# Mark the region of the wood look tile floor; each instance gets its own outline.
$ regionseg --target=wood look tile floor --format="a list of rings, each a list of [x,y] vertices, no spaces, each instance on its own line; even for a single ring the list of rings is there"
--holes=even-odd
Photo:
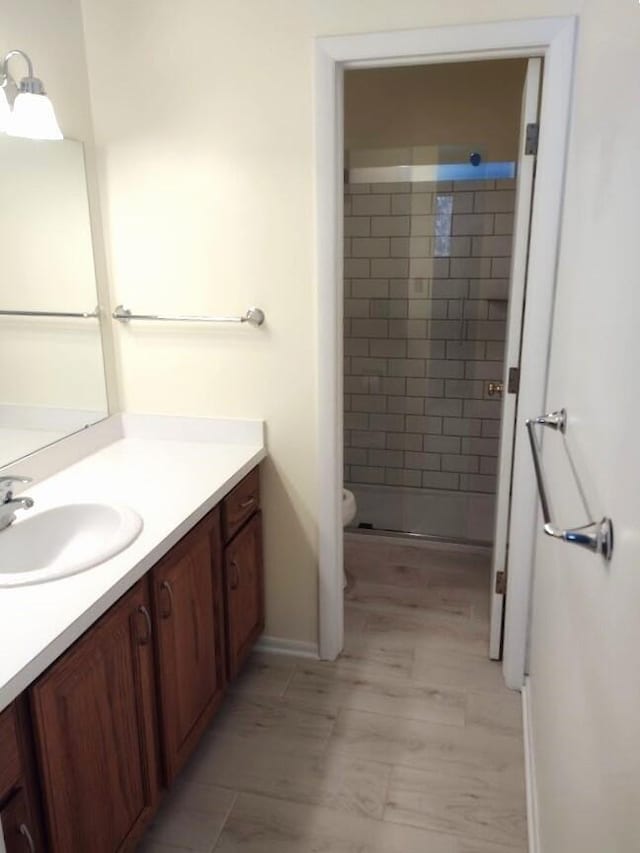
[[[345,544],[345,562],[350,582],[345,598],[345,652],[336,663],[328,663],[254,653],[139,848],[144,853],[187,851],[226,853],[523,853],[527,850],[523,744],[519,695],[504,688],[500,665],[487,660],[489,560],[483,555],[354,536]]]

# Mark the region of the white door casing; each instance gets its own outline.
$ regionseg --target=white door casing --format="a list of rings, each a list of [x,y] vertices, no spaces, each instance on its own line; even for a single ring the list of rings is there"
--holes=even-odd
[[[342,116],[342,70],[346,67],[376,67],[534,56],[545,57],[535,197],[531,220],[527,314],[523,331],[522,356],[530,366],[521,382],[514,454],[514,484],[509,532],[510,552],[510,586],[505,615],[504,674],[508,685],[519,690],[523,683],[525,663],[537,493],[527,449],[521,412],[537,413],[544,408],[550,334],[568,134],[576,23],[575,17],[554,17],[356,35],[325,37],[316,40],[314,92],[315,102],[316,283],[318,295],[318,448],[319,648],[322,659],[335,659],[343,646],[343,534],[341,522],[342,456],[342,304],[343,298],[341,230],[343,181]]]
[[[496,660],[501,657],[502,645],[504,595],[496,592],[497,573],[507,569],[508,530],[513,461],[513,453],[517,395],[508,392],[509,368],[520,366],[520,352],[525,296],[530,225],[535,169],[535,154],[525,154],[527,125],[537,122],[542,62],[540,58],[531,58],[528,62],[523,91],[520,127],[514,229],[513,234],[507,330],[505,351],[500,445],[497,484],[490,594],[491,608],[489,648],[489,658]]]

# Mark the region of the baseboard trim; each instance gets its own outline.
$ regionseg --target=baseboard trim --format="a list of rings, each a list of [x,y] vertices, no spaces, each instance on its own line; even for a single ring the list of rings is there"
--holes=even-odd
[[[319,653],[317,644],[315,643],[262,635],[259,639],[255,646],[256,650],[269,653],[315,659],[319,659]]]
[[[521,693],[522,701],[525,765],[526,796],[527,802],[527,816],[529,847],[529,853],[542,853],[540,842],[539,823],[539,810],[536,779],[535,756],[533,745],[533,737],[530,682],[526,677]]]

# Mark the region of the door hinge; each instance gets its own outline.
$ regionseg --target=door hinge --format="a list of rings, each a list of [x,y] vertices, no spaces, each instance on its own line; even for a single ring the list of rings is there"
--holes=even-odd
[[[528,123],[526,127],[525,146],[525,155],[537,155],[538,151],[539,129],[539,123]]]
[[[505,595],[507,587],[507,575],[505,570],[496,572],[495,593],[499,595]]]
[[[519,367],[510,367],[508,373],[508,377],[507,390],[509,394],[518,394],[519,388],[520,371]]]

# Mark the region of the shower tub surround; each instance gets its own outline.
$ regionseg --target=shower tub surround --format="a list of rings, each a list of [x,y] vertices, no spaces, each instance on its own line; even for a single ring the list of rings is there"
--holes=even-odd
[[[491,540],[501,413],[501,398],[488,394],[488,382],[502,382],[515,196],[513,179],[427,183],[346,184],[345,189],[345,481],[358,497],[359,509],[357,520],[382,528],[465,539]]]

